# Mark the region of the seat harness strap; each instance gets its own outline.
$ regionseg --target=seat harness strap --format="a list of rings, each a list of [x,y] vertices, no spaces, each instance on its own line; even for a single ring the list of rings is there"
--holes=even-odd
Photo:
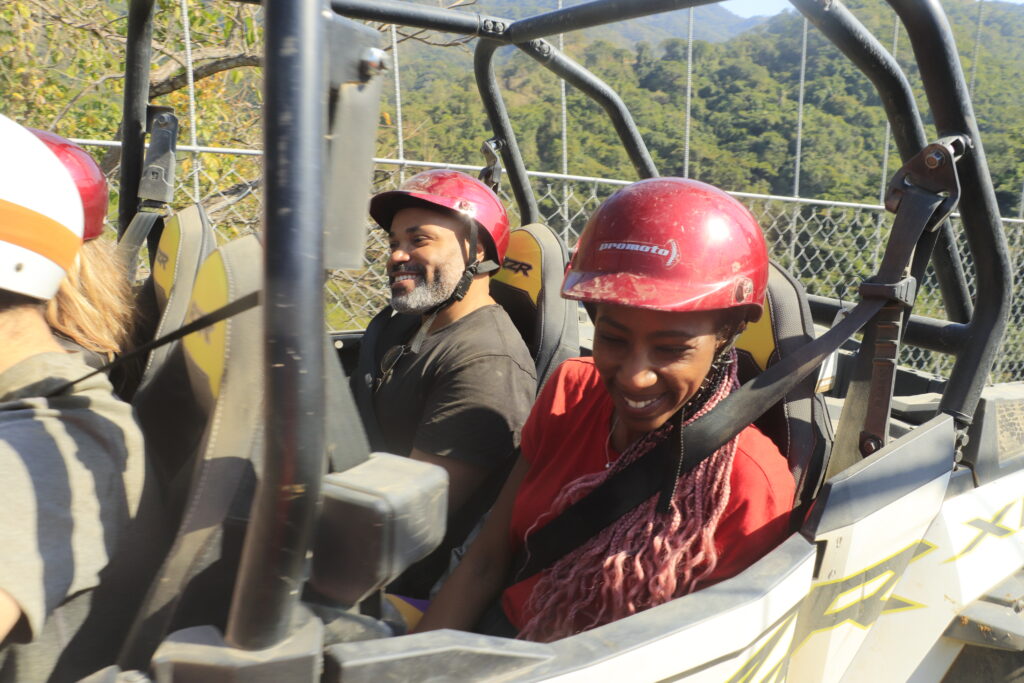
[[[85,380],[98,374],[104,373],[130,360],[148,353],[153,350],[255,307],[260,303],[260,292],[252,292],[215,310],[196,319],[190,323],[164,336],[146,343],[118,357],[109,363],[74,380],[69,381],[59,386],[47,395],[52,396],[63,393],[73,386]]]

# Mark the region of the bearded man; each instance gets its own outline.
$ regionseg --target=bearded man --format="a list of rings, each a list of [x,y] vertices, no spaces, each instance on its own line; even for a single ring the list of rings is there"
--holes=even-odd
[[[424,562],[412,568],[393,590],[422,598],[447,566],[449,549],[458,546],[493,501],[519,443],[520,430],[529,413],[536,393],[536,368],[525,343],[504,309],[490,297],[489,278],[501,265],[509,239],[508,217],[498,197],[483,183],[458,171],[432,170],[417,174],[398,189],[376,195],[370,202],[370,215],[389,235],[388,273],[391,287],[391,307],[396,313],[377,347],[383,350],[373,382],[373,404],[378,430],[370,429],[373,448],[440,465],[449,473],[449,532],[442,546]],[[413,325],[393,324],[403,318]]]

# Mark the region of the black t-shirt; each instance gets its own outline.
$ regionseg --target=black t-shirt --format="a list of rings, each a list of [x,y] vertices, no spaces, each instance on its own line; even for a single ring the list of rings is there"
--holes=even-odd
[[[526,346],[504,309],[497,305],[488,305],[425,337],[419,353],[403,352],[374,395],[374,406],[383,440],[383,450],[405,456],[415,448],[434,455],[454,458],[490,469],[510,457],[519,443],[519,434],[535,398],[536,386],[535,366]],[[408,343],[409,339],[387,340],[384,346],[386,358],[387,343]]]
[[[374,395],[374,408],[383,443],[372,443],[374,449],[407,456],[415,448],[434,455],[459,459],[491,471],[479,488],[449,522],[445,540],[433,553],[414,565],[388,589],[412,597],[429,598],[429,590],[447,568],[451,549],[460,545],[498,493],[520,440],[520,431],[532,407],[536,391],[536,369],[525,343],[504,309],[495,304],[480,308],[426,337],[416,355],[407,350],[393,364]],[[387,358],[389,347],[408,344],[419,327],[407,319],[398,321],[382,333],[377,372],[380,377],[380,361]],[[404,330],[399,339],[394,338],[396,329]]]

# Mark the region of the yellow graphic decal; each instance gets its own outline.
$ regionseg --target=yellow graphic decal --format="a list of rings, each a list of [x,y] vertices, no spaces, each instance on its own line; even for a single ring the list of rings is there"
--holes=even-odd
[[[885,589],[890,593],[895,584],[895,574],[891,571],[887,571],[881,574],[837,595],[825,612],[826,615],[834,614],[852,606],[856,603],[871,598],[879,591]]]
[[[992,536],[996,538],[1004,538],[1016,532],[1001,523],[1003,518],[1016,501],[1012,501],[1002,508],[990,519],[975,518],[964,523],[978,529],[978,533],[961,552],[947,559],[944,563],[954,562],[976,549],[987,536]]]
[[[882,615],[906,611],[923,607],[920,603],[893,594],[896,585],[908,565],[934,550],[936,546],[926,541],[922,540],[911,544],[857,573],[844,578],[816,584],[803,604],[802,614],[791,653],[795,652],[814,634],[831,630],[845,624],[866,630]]]
[[[764,643],[739,668],[727,683],[780,683],[786,679],[790,657],[816,633],[826,632],[846,623],[865,631],[881,616],[925,607],[920,603],[894,594],[895,587],[908,565],[935,550],[936,546],[923,539],[908,545],[889,556],[858,572],[843,578],[815,584],[807,596],[783,617]],[[789,627],[798,616],[795,631],[785,656],[759,679],[758,676]]]
[[[208,397],[214,401],[218,397],[224,369],[228,339],[228,321],[221,321],[184,337],[183,344],[186,355],[190,363],[190,372],[199,372],[209,393]],[[197,275],[192,299],[189,305],[188,323],[227,304],[230,300],[230,280],[225,263],[219,251],[215,251],[203,264]]]
[[[152,277],[158,302],[161,309],[166,305],[173,282],[179,256],[181,241],[181,235],[179,218],[175,216],[167,221],[162,232],[157,252],[154,259]]]
[[[749,323],[746,328],[737,339],[736,347],[750,355],[760,370],[765,370],[776,347],[771,321],[771,310],[770,299],[766,299],[765,304],[767,309],[757,322]]]
[[[519,229],[511,232],[509,246],[501,269],[495,274],[494,279],[523,291],[527,294],[534,305],[537,303],[542,284],[542,254],[540,245],[534,237],[527,230]]]
[[[756,675],[766,663],[787,630],[797,616],[798,603],[785,615],[763,643],[740,667],[727,683],[747,683],[754,680]],[[783,666],[788,658],[784,655],[780,660],[760,681],[764,683],[784,680]]]
[[[783,658],[775,665],[761,681],[761,683],[782,683],[785,681],[784,666],[786,662],[786,658]]]

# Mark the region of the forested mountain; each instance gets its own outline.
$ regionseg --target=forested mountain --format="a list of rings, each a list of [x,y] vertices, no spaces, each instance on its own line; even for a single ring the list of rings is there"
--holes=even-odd
[[[695,41],[693,52],[693,85],[690,175],[731,189],[787,195],[793,193],[802,17],[789,10],[723,42]],[[812,27],[808,42],[800,192],[801,196],[872,202],[878,201],[886,123],[879,100],[868,80]],[[1024,167],[1024,7],[990,0],[984,3],[977,65],[973,61],[978,4],[972,0],[947,0],[943,3],[953,25],[965,70],[975,84],[975,107],[1004,215],[1016,215]],[[623,39],[588,41],[574,34],[567,36],[566,52],[615,88],[629,106],[663,175],[683,173],[686,82],[685,13],[679,13],[680,37],[624,46]],[[406,129],[406,157],[479,164],[479,145],[489,134],[473,80],[467,48],[431,48],[450,51],[440,59],[420,48],[402,63],[403,106]],[[528,167],[556,172],[560,164],[559,90],[555,78],[523,55],[509,55],[495,67]],[[570,173],[631,179],[635,175],[603,111],[571,87],[568,98]],[[893,13],[881,0],[853,0],[846,4],[888,48],[893,42]],[[915,89],[927,125],[930,117],[905,33],[900,33],[896,51]],[[380,154],[391,157],[394,151],[394,131],[383,131]],[[899,165],[894,150],[888,164],[890,173]],[[473,9],[489,11],[483,0]]]

